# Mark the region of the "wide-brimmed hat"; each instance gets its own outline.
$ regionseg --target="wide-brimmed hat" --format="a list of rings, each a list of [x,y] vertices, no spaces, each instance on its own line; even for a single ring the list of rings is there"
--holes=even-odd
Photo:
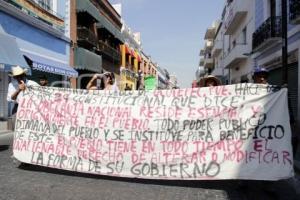
[[[25,74],[29,71],[26,69],[21,68],[23,67],[18,66],[14,66],[11,68],[11,72],[8,74],[13,77],[18,76],[24,74]]]
[[[206,87],[206,85],[207,81],[211,80],[215,81],[217,85],[221,85],[221,80],[216,77],[212,75],[209,75],[205,77],[200,80],[200,85],[199,83],[200,87]]]

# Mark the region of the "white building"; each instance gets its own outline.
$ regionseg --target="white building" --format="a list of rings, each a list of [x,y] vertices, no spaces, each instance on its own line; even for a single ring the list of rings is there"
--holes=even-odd
[[[223,66],[229,70],[228,78],[230,83],[251,82],[251,73],[253,70],[254,64],[253,60],[249,55],[252,50],[252,35],[254,31],[254,27],[255,23],[254,19],[255,1],[251,0],[232,0],[227,2],[225,8],[223,25],[222,32],[224,31],[224,44],[223,48],[224,54],[224,62]]]
[[[275,85],[281,85],[283,82],[282,74],[283,70],[282,65],[282,29],[281,22],[282,18],[281,13],[281,0],[255,0],[255,31],[253,35],[253,57],[258,66],[259,65],[266,67],[269,71],[268,83]],[[299,135],[300,125],[300,116],[299,118],[300,110],[299,98],[300,90],[300,82],[299,78],[300,72],[299,68],[300,52],[300,0],[288,0],[288,17],[287,15],[288,21],[288,64],[287,68],[288,72],[288,80],[289,102],[291,106],[291,112],[295,118],[296,121],[295,134],[298,138],[298,145],[299,147],[300,133]],[[300,160],[299,150],[295,157]]]

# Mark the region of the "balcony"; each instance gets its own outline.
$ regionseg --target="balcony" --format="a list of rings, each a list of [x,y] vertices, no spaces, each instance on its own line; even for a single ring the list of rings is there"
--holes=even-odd
[[[241,62],[242,61],[247,59],[248,57],[244,55],[250,51],[248,46],[249,45],[241,43],[243,44],[236,44],[227,55],[224,60],[224,64],[225,68],[229,68],[235,66]]]
[[[92,47],[90,48],[97,47],[97,42],[98,42],[96,37],[94,33],[92,31],[85,27],[77,27],[77,39],[79,44],[80,42],[83,46]]]
[[[217,57],[222,51],[222,47],[223,49],[222,45],[222,41],[220,40],[215,40],[214,43],[214,45],[212,49],[212,55],[213,57]]]
[[[204,61],[205,59],[204,58],[200,58],[199,66],[203,66],[204,65]]]
[[[211,27],[207,28],[204,39],[207,40],[214,40],[218,29],[220,25],[220,21],[219,20],[215,20],[217,21],[214,21]]]
[[[108,44],[100,40],[98,41],[99,43],[99,50],[102,54],[104,56],[110,58],[110,60],[111,60],[115,63],[120,63],[120,59],[121,55],[119,51],[112,47]]]
[[[121,76],[122,76],[127,80],[131,81],[135,81],[137,79],[137,75],[129,65],[125,68],[121,69]]]
[[[215,28],[213,27],[211,27],[207,29],[205,35],[204,39],[207,40],[213,40],[215,36]]]
[[[266,20],[253,34],[252,37],[252,45],[253,51],[262,51],[270,48],[282,41],[281,18],[281,16],[277,16],[275,17],[271,17]]]
[[[198,55],[203,56],[205,55],[205,51],[206,50],[202,49],[200,50],[200,54]]]
[[[200,77],[205,75],[205,69],[203,67],[199,67],[196,72],[196,77],[199,82],[200,78]]]
[[[214,67],[214,65],[213,58],[210,56],[206,56],[204,60],[204,68],[206,68],[210,69]]]
[[[289,3],[290,12],[289,15],[290,23],[293,24],[300,24],[300,1],[298,0],[290,0]]]
[[[249,8],[248,9],[248,4],[246,1],[242,0],[233,0],[228,7],[228,14],[224,24],[225,26],[225,35],[232,35],[237,28],[239,26],[246,16]]]
[[[210,51],[212,49],[213,45],[213,41],[211,40],[206,40],[204,50],[206,51]]]

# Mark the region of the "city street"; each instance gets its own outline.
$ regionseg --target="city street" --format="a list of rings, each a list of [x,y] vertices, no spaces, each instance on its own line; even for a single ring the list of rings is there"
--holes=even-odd
[[[31,165],[20,164],[12,158],[12,150],[10,146],[1,146],[0,151],[0,200],[31,200],[46,199],[53,200],[64,199],[68,200],[83,199],[105,199],[110,200],[133,199],[141,200],[145,199],[184,200],[216,200],[265,199],[284,199],[288,200],[299,199],[290,184],[285,181],[274,182],[264,190],[262,190],[262,185],[269,184],[256,181],[248,181],[245,185],[238,181],[171,181],[119,178],[86,174],[53,169]]]
[[[0,0],[0,200],[157,200],[300,200],[300,0],[236,0],[204,1],[140,0]]]

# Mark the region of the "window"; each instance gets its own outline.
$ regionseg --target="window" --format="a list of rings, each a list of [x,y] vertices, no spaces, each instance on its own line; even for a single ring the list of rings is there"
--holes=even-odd
[[[53,8],[52,4],[52,0],[35,0],[36,2],[37,3],[43,8],[47,10],[52,10],[52,6]]]

